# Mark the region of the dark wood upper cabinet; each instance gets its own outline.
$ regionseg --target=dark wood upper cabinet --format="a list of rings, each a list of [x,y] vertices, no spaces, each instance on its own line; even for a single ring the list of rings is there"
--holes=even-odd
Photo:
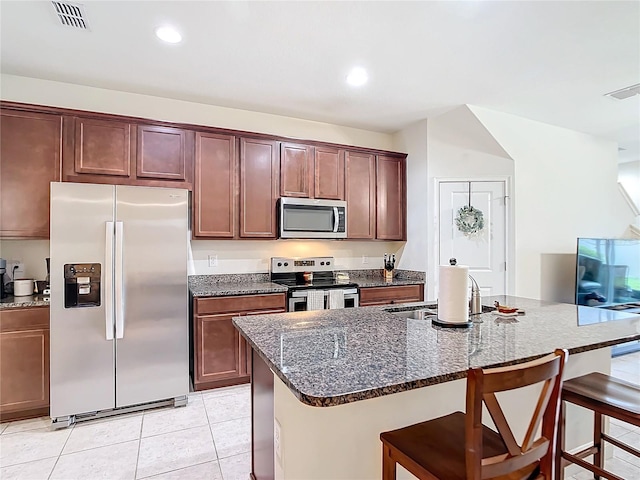
[[[197,132],[195,139],[195,175],[193,213],[193,236],[197,238],[232,238],[236,237],[237,201],[237,191],[236,184],[238,165],[236,150],[236,136],[231,136]]]
[[[63,115],[25,112],[2,108],[1,113],[0,144],[0,236],[10,238],[49,238],[50,181],[60,181]]]
[[[376,196],[376,238],[386,240],[406,240],[406,229],[405,158],[378,156],[376,166],[376,177],[377,181]]]
[[[67,144],[72,145],[74,154],[70,159],[68,155],[63,157],[63,181],[149,186],[162,186],[191,189],[193,178],[193,164],[194,132],[189,130],[159,125],[139,124],[105,116],[97,118],[77,116],[69,128],[72,132],[71,137],[66,139]]]
[[[374,239],[376,232],[375,224],[376,218],[376,161],[375,156],[364,153],[345,151],[345,193],[347,204],[347,239]]]
[[[313,147],[301,144],[282,143],[280,154],[280,196],[293,197],[313,198]]]
[[[342,200],[344,199],[344,187],[345,183],[344,176],[344,151],[337,148],[325,147],[315,147],[314,175],[314,194],[315,198]]]
[[[275,239],[277,234],[276,223],[276,204],[278,196],[279,168],[277,142],[260,139],[241,138],[240,143],[240,238],[264,238]]]
[[[76,174],[83,174],[102,175],[131,178],[132,172],[132,144],[135,144],[135,134],[132,123],[109,120],[76,117],[75,122],[75,147],[74,170]]]
[[[193,132],[177,128],[149,125],[138,125],[137,156],[136,161],[138,178],[146,178],[176,180],[183,181],[187,180],[188,156],[191,152],[187,149],[194,134]]]

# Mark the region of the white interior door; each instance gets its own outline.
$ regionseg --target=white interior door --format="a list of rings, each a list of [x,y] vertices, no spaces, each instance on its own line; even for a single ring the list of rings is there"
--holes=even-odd
[[[505,181],[485,181],[457,182],[441,181],[439,185],[439,265],[449,265],[449,258],[456,258],[459,264],[468,265],[470,273],[480,285],[482,297],[493,295],[501,295],[506,293],[506,186]],[[484,227],[479,233],[471,235],[463,233],[457,228],[455,219],[460,208],[470,204],[483,213]]]

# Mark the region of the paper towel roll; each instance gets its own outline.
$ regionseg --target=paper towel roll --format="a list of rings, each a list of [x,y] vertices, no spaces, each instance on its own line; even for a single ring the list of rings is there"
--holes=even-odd
[[[468,289],[469,267],[462,265],[447,265],[439,267],[438,317],[440,321],[452,323],[465,323],[469,321]]]

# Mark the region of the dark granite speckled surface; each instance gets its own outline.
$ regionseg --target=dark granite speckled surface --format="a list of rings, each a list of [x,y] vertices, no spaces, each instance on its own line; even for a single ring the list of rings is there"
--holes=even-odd
[[[470,328],[458,329],[434,327],[429,319],[406,318],[414,313],[391,314],[385,310],[401,310],[390,307],[372,307],[236,317],[232,320],[245,338],[270,367],[303,403],[313,406],[333,406],[463,378],[468,368],[513,365],[551,352],[556,348],[566,348],[573,354],[640,338],[640,315],[572,305],[551,303],[512,297],[493,297],[482,302],[491,306],[494,300],[526,310],[526,315],[508,318],[489,313],[474,316],[475,323]]]
[[[340,270],[349,274],[351,281],[357,283],[359,287],[397,286],[400,285],[412,285],[425,283],[427,275],[423,272],[407,270],[395,270],[393,280],[388,283],[384,278],[384,274],[382,269],[369,269],[367,270]]]
[[[269,293],[277,293],[286,292],[288,288],[270,282],[269,274],[232,274],[210,275],[194,275],[188,277],[188,286],[193,296],[198,297],[221,296]]]
[[[25,308],[30,307],[49,306],[48,296],[38,295],[33,295],[31,296],[23,296],[17,297],[9,296],[5,298],[0,300],[0,310],[14,308]]]

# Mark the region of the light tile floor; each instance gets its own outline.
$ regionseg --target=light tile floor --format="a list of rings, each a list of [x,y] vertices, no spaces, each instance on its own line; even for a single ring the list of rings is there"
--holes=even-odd
[[[0,424],[0,480],[131,480],[144,478],[151,480],[248,480],[251,462],[250,445],[250,385],[190,393],[188,405],[183,408],[163,408],[111,418],[79,423],[65,430],[51,431],[49,417]]]
[[[81,423],[65,430],[49,431],[49,418],[44,418],[0,424],[0,480],[81,480],[85,479],[126,480],[142,479],[157,480],[248,480],[251,462],[250,445],[250,385],[243,385],[191,394],[187,407],[158,409],[114,418]],[[640,480],[640,461],[618,448],[614,448],[614,456],[606,462],[606,467],[628,480]],[[612,359],[612,375],[640,384],[640,352]],[[640,449],[640,429],[612,419],[611,434]],[[584,470],[569,479],[584,480],[593,477]]]

